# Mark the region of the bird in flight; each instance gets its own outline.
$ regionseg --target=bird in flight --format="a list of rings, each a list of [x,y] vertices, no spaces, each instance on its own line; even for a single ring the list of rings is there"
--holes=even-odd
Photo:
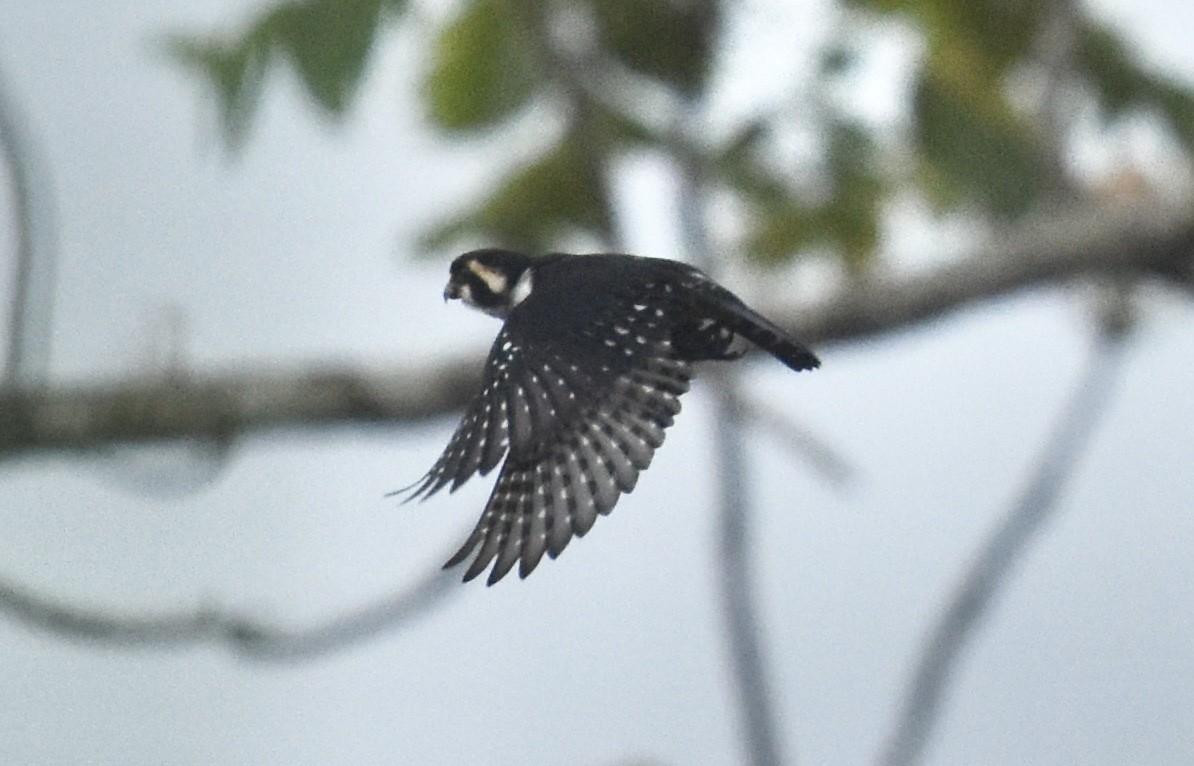
[[[504,459],[494,489],[472,534],[444,567],[455,567],[477,551],[463,577],[467,583],[493,563],[487,582],[492,586],[518,564],[523,579],[535,569],[545,553],[554,560],[572,539],[588,533],[598,514],[609,514],[622,493],[630,493],[680,409],[679,397],[688,390],[695,361],[736,359],[745,352],[739,337],[762,348],[795,372],[819,367],[817,356],[699,270],[675,261],[626,255],[555,254],[538,258],[500,248],[467,252],[453,261],[444,295],[504,320],[485,363],[482,390],[472,401],[444,452],[425,476],[402,491],[409,499],[426,499],[448,485],[452,492],[477,472],[484,476]]]

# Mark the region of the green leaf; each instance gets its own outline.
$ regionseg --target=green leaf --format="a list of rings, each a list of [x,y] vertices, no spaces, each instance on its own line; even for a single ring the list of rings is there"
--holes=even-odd
[[[817,211],[802,204],[790,195],[772,205],[752,209],[752,224],[743,246],[749,258],[762,263],[775,264],[789,261],[797,254],[826,239]]]
[[[450,129],[476,129],[490,126],[508,117],[526,105],[533,94],[539,79],[534,57],[535,41],[520,15],[516,4],[510,0],[471,0],[461,13],[443,30],[435,44],[432,69],[424,85],[423,94],[432,120],[442,127]]]
[[[743,200],[749,224],[741,246],[751,259],[766,263],[784,262],[819,239],[817,214],[815,210],[797,199],[789,185],[777,174],[773,163],[765,155],[765,141],[768,131],[768,125],[759,119],[747,123],[728,139],[716,154],[712,163],[717,179]]]
[[[767,135],[769,126],[763,119],[754,119],[741,126],[724,144],[716,154],[712,162],[713,168],[719,179],[747,200],[751,206],[770,207],[786,205],[791,193],[786,183],[777,176],[771,163],[762,158],[764,140]]]
[[[858,126],[843,122],[838,122],[832,125],[829,135],[828,161],[833,187],[831,198],[821,211],[821,226],[841,248],[846,265],[854,272],[860,272],[871,262],[877,246],[879,229],[878,222],[882,203],[886,196],[887,186],[875,171],[874,147],[867,133]]]
[[[786,262],[814,245],[836,248],[851,271],[861,271],[873,258],[878,238],[878,215],[888,190],[886,184],[876,171],[874,145],[863,128],[838,119],[827,125],[825,167],[827,193],[815,201],[803,201],[774,170],[774,162],[767,159],[762,144],[766,126],[750,122],[726,143],[714,163],[719,179],[744,198],[750,222],[743,246],[750,258],[766,263]]]
[[[330,114],[338,116],[345,111],[360,82],[385,11],[399,12],[405,8],[406,0],[289,0],[266,12],[231,39],[182,36],[168,37],[165,44],[168,56],[210,82],[219,100],[227,145],[236,148],[241,143],[253,115],[268,65],[281,54],[293,65],[313,99]]]
[[[1166,78],[1147,72],[1135,62],[1121,41],[1109,31],[1091,25],[1083,30],[1077,54],[1079,71],[1092,85],[1106,120],[1111,120],[1132,112],[1155,110],[1169,125],[1188,152],[1194,152],[1194,97],[1189,90]]]
[[[1003,217],[1013,217],[1026,213],[1047,189],[1047,180],[1040,171],[1046,165],[1028,127],[1018,120],[1003,101],[988,92],[962,92],[930,71],[923,71],[917,83],[914,96],[915,138],[922,156],[931,168],[928,178],[945,187],[929,190],[940,200],[968,199],[979,202]]]
[[[1136,68],[1120,42],[1114,35],[1104,29],[1088,28],[1084,33],[1076,54],[1079,70],[1093,84],[1101,106],[1109,116],[1118,117],[1138,102],[1144,78],[1141,72]]]
[[[896,15],[910,18],[924,33],[928,42],[928,56],[930,60],[941,58],[956,66],[964,62],[971,75],[993,84],[1026,58],[1041,33],[1041,24],[1047,4],[1036,0],[847,0],[847,5],[885,15]]]
[[[216,94],[219,104],[225,142],[229,147],[240,147],[254,113],[268,55],[261,45],[253,44],[232,44],[211,40],[204,41],[188,37],[174,36],[166,39],[164,45],[167,55],[185,68],[206,80]]]
[[[307,0],[280,6],[268,15],[261,24],[277,47],[287,54],[307,89],[319,105],[332,114],[339,115],[346,109],[360,82],[371,52],[382,9],[382,0]]]
[[[1188,153],[1194,153],[1194,98],[1189,90],[1173,83],[1161,82],[1156,84],[1152,99],[1156,108],[1166,119]]]
[[[563,237],[580,233],[608,240],[610,233],[609,201],[603,178],[591,144],[569,134],[562,141],[532,163],[514,170],[483,203],[473,210],[451,220],[430,232],[421,242],[425,248],[443,249],[469,237],[477,237],[487,244],[511,247],[529,252],[544,252],[553,248]]]
[[[713,45],[718,21],[715,3],[692,0],[688,2],[674,2],[670,0],[594,0],[592,4],[601,45],[631,69],[662,81],[687,94],[694,94],[703,86],[711,63]]]

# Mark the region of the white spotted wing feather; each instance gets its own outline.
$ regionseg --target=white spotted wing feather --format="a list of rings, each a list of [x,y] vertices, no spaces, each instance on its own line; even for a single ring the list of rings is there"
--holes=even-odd
[[[659,313],[641,305],[628,319],[594,327],[587,343],[609,352],[585,357],[579,365],[547,350],[521,348],[517,341],[500,335],[492,353],[502,358],[491,369],[498,382],[481,394],[484,400],[505,395],[498,403],[471,407],[447,450],[418,491],[429,495],[450,481],[463,481],[471,471],[484,464],[485,446],[470,431],[490,430],[496,417],[504,416],[509,452],[490,498],[470,537],[445,566],[452,567],[474,556],[463,577],[471,581],[493,563],[487,582],[495,583],[518,565],[519,576],[526,577],[545,555],[556,558],[573,538],[586,535],[599,515],[609,514],[621,496],[635,488],[640,472],[647,468],[680,407],[679,396],[688,390],[692,366],[674,357]]]

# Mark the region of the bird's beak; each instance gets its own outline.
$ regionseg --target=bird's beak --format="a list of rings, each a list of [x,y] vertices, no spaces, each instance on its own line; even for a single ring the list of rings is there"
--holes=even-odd
[[[449,281],[443,292],[443,297],[445,302],[452,299],[457,299],[461,297],[460,287],[455,281]]]

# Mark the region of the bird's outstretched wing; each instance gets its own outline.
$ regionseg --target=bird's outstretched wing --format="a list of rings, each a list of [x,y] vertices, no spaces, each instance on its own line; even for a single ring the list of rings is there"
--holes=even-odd
[[[487,582],[493,584],[517,565],[525,578],[545,555],[555,558],[573,537],[587,534],[598,514],[609,514],[622,493],[629,492],[651,460],[680,407],[679,398],[689,387],[692,366],[674,352],[662,301],[643,296],[603,313],[568,338],[563,350],[541,342],[527,342],[525,329],[537,318],[528,314],[507,323],[495,341],[486,364],[484,388],[470,406],[448,446],[431,470],[409,490],[411,499],[428,497],[449,484],[453,490],[479,470],[484,475],[509,452],[490,498],[471,536],[445,566],[457,566],[477,551],[463,578],[471,581],[497,558]]]
[[[560,419],[532,451],[512,450],[504,465],[488,503],[470,537],[445,566],[456,566],[478,550],[464,577],[467,582],[478,575],[497,557],[487,582],[491,584],[504,577],[518,562],[520,577],[525,577],[537,566],[544,553],[554,559],[573,537],[587,534],[598,514],[609,514],[622,493],[631,492],[641,471],[647,468],[680,407],[679,396],[688,389],[691,372],[688,363],[663,357],[645,360],[619,374],[601,395],[596,388],[579,392],[570,415]]]
[[[483,376],[484,388],[472,401],[444,451],[429,471],[414,484],[389,494],[406,495],[405,502],[429,497],[450,483],[450,491],[454,491],[478,471],[484,476],[501,461],[509,446],[509,430],[508,415],[511,405],[508,395],[511,367],[517,367],[520,359],[507,329],[503,328],[495,340],[485,365]]]

